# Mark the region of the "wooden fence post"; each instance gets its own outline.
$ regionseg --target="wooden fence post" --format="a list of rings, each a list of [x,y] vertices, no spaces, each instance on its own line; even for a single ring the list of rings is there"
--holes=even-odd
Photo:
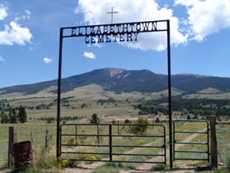
[[[13,166],[13,145],[15,142],[15,136],[14,127],[9,127],[9,132],[8,136],[9,134],[8,145],[8,166],[9,168]]]
[[[75,125],[75,145],[79,144],[78,143],[78,127],[79,126]]]
[[[117,124],[118,131],[118,135],[120,135],[120,126],[119,128],[120,124],[119,120],[117,121],[118,125]]]
[[[100,143],[100,135],[99,137],[100,133],[99,124],[98,122],[96,126],[97,128],[97,145],[101,144]]]
[[[49,130],[47,128],[45,131],[45,151],[48,151],[49,147]]]
[[[216,130],[216,117],[209,117],[210,129],[210,139],[211,137],[210,144],[210,154],[211,158],[210,159],[211,163],[211,167],[213,168],[217,168],[218,166],[218,154],[217,145]]]

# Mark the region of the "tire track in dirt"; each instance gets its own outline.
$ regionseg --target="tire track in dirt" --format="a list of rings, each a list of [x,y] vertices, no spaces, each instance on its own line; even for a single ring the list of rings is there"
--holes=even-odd
[[[152,164],[149,164],[146,163],[142,164],[136,168],[136,170],[122,170],[118,173],[144,173],[151,172]],[[182,141],[183,142],[190,142],[195,138],[200,135],[198,134],[192,134]],[[175,171],[168,171],[171,173],[191,173],[195,171],[192,170],[179,170]],[[185,144],[177,144],[175,148],[176,149],[181,148],[185,146]],[[153,158],[147,161],[152,162],[158,161],[157,160],[157,158]],[[204,129],[198,132],[203,132],[207,130],[205,129]],[[169,152],[167,149],[167,156],[169,156]],[[156,172],[158,171],[153,171]]]

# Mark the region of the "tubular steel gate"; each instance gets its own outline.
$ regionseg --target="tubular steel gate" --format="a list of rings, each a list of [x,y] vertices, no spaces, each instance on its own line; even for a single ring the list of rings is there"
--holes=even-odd
[[[175,161],[179,160],[200,161],[208,161],[209,163],[209,154],[210,156],[209,147],[209,139],[210,141],[209,132],[209,125],[208,121],[194,120],[176,120],[174,121],[173,122],[173,160]],[[187,130],[182,130],[185,129]]]
[[[164,125],[160,124],[150,124],[141,126],[136,124],[65,124],[61,126],[61,146],[60,151],[61,155],[61,159],[66,159],[74,161],[92,161],[113,162],[136,163],[166,164],[166,130]]]

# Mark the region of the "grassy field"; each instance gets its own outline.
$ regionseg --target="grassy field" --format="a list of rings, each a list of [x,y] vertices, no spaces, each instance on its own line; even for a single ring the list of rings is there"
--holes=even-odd
[[[12,125],[16,128],[16,135],[17,141],[29,140],[32,141],[35,159],[38,160],[41,154],[45,149],[45,137],[48,130],[49,145],[48,149],[49,155],[55,156],[55,152],[56,128],[55,124],[37,123],[25,123],[27,124],[22,124]],[[220,163],[226,166],[227,160],[229,156],[230,146],[230,138],[229,133],[230,125],[217,125],[218,148],[219,152],[219,159]],[[113,139],[113,144],[120,145],[124,144],[129,145],[149,145],[147,144],[156,145],[162,142],[158,139],[154,139],[141,137],[133,138],[122,137],[118,137]],[[0,125],[0,165],[3,166],[6,164],[7,157],[8,127],[13,124]],[[63,143],[72,144],[98,144],[98,137],[65,137],[63,139]],[[176,130],[187,131],[203,131],[206,127],[206,123],[179,123]],[[142,154],[157,153],[161,152],[157,149],[139,149],[137,150],[132,147],[126,148],[114,148],[113,153],[125,153],[129,152],[137,154]],[[134,169],[141,164],[125,164],[118,164],[114,165],[108,164],[102,166],[96,169],[95,172],[102,170],[110,169],[114,171],[124,169]],[[103,148],[99,147],[92,148],[86,147],[71,147],[65,148],[64,146],[63,151],[67,151],[108,152],[108,147]],[[82,127],[78,126],[77,131],[78,134],[97,134],[97,127],[95,126]],[[116,159],[123,160],[146,161],[151,160],[151,157],[135,156],[131,157],[123,156],[116,157]],[[85,158],[90,160],[105,159],[109,157],[106,155],[104,156],[92,154],[86,155],[77,155],[78,158]],[[112,128],[113,136],[119,133],[129,135],[131,135],[128,128],[120,127],[118,131],[117,125]],[[178,148],[181,150],[199,150],[203,151],[207,149],[203,146],[194,145],[189,146],[185,145]],[[176,166],[187,165],[192,166],[201,164],[206,165],[207,162],[202,162],[176,161],[175,164]],[[162,133],[161,129],[159,129],[155,128],[148,128],[146,134],[151,135]],[[200,142],[206,140],[206,135],[199,135],[192,138],[193,142]],[[65,133],[75,133],[76,131],[75,125],[71,127],[68,127],[62,130]],[[108,134],[108,130],[107,127],[99,126],[99,134]],[[100,140],[100,145],[107,145],[109,140],[108,141],[108,137],[101,137]],[[183,135],[177,136],[177,141],[181,140],[182,141],[192,135]],[[176,157],[201,157],[195,154],[191,155],[181,154]],[[75,158],[77,157],[73,155],[69,155],[65,158]]]

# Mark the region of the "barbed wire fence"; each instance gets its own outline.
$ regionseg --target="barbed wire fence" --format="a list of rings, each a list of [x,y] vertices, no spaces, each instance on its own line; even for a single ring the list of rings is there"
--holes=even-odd
[[[15,136],[15,142],[30,141],[32,144],[33,150],[33,154],[35,159],[39,158],[42,153],[44,153],[47,155],[52,155],[52,151],[54,155],[55,154],[54,149],[53,151],[52,147],[55,147],[55,142],[56,130],[55,132],[56,126],[54,125],[43,125],[39,124],[35,125],[35,124],[31,125],[27,124],[8,124],[6,125],[0,125],[0,168],[2,168],[7,167],[8,157],[9,132],[8,131],[9,127],[13,127],[14,128]]]

